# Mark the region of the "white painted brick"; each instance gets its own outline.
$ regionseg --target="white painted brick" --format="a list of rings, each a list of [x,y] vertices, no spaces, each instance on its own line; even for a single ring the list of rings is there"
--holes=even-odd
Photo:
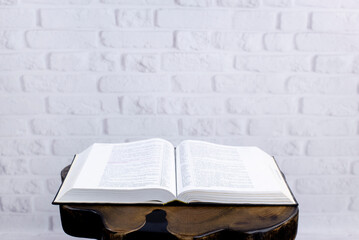
[[[61,185],[61,181],[59,177],[55,178],[51,178],[46,180],[46,189],[48,193],[53,194],[55,195],[58,191],[58,190]]]
[[[35,53],[3,53],[1,54],[0,55],[0,70],[3,71],[11,71],[32,70],[42,70],[46,69],[45,58],[44,54],[39,53],[33,54]]]
[[[39,4],[54,5],[68,5],[66,4],[73,5],[86,5],[92,2],[94,0],[60,0],[62,1],[56,0],[22,0],[21,2],[25,4]]]
[[[69,74],[61,75],[56,75],[43,74],[39,75],[23,75],[22,80],[24,87],[25,92],[44,92],[48,93],[53,92],[77,92],[75,93],[84,92],[96,92],[97,81],[96,77],[92,75],[81,74],[73,75]]]
[[[146,28],[153,27],[154,23],[154,16],[153,18],[154,13],[149,9],[119,9],[116,13],[117,25],[122,28]]]
[[[213,46],[217,49],[226,50],[233,50],[254,51],[259,51],[263,49],[263,45],[262,34],[260,33],[251,33],[235,32],[232,31],[228,32],[216,32],[212,34],[212,42]]]
[[[286,119],[280,118],[261,118],[259,119],[250,119],[249,122],[248,129],[249,135],[258,136],[281,136],[285,135],[286,131],[286,124],[285,126]]]
[[[30,31],[26,32],[26,39],[27,43],[30,48],[39,49],[82,49],[95,48],[97,44],[97,33],[93,31],[58,31],[52,30],[42,31],[36,30],[38,31]]]
[[[193,98],[187,97],[181,98],[183,97],[163,97],[158,99],[157,105],[158,109],[158,113],[163,114],[173,114],[196,115],[214,115],[219,114],[223,112],[223,104],[218,97],[199,97]]]
[[[150,114],[154,114],[156,111],[156,98],[155,98],[151,96],[125,96],[121,98],[122,109],[122,113],[128,115],[140,115],[145,114],[143,115]]]
[[[207,50],[212,48],[211,34],[209,32],[205,31],[180,31],[175,34],[175,40],[176,46],[178,49],[185,50]]]
[[[55,52],[57,53],[52,53],[51,52],[49,61],[50,67],[51,70],[62,71],[84,71],[89,69],[89,57],[87,53],[82,53],[74,52],[65,53],[59,52],[61,53]]]
[[[308,23],[308,16],[307,12],[303,12],[294,11],[290,12],[284,12],[280,13],[280,28],[281,30],[290,31],[301,31],[307,29]]]
[[[23,33],[20,31],[0,31],[0,49],[20,49],[24,47],[24,40]]]
[[[327,1],[319,0],[295,0],[295,4],[299,6],[310,7],[314,7],[333,8],[337,8],[339,7],[342,0],[325,0]]]
[[[101,131],[101,123],[99,120],[91,118],[69,118],[65,119],[47,118],[38,118],[32,120],[31,123],[32,132],[36,135],[54,136],[55,135],[65,135],[69,136],[74,135],[98,135]]]
[[[114,10],[108,9],[91,8],[73,9],[66,9],[56,8],[54,9],[41,9],[40,15],[41,19],[41,26],[45,28],[64,28],[68,29],[77,28],[109,28],[115,26],[115,14]]]
[[[260,3],[259,0],[217,0],[217,4],[220,6],[225,7],[231,7],[248,8],[254,8],[259,7]]]
[[[288,92],[296,94],[308,93],[313,94],[356,94],[357,90],[358,78],[354,76],[310,76],[297,75],[289,77],[286,84]]]
[[[235,62],[235,67],[239,70],[251,71],[258,72],[307,72],[311,70],[311,56],[296,55],[298,56],[288,55],[255,55],[245,56],[237,56]]]
[[[31,202],[29,198],[28,197],[10,196],[4,196],[0,197],[0,212],[9,213],[26,213],[31,212]]]
[[[216,123],[216,135],[221,136],[237,136],[235,135],[241,136],[239,135],[244,135],[246,131],[246,126],[244,121],[240,119],[232,118],[228,118],[230,119],[217,119],[215,125]]]
[[[79,138],[55,139],[52,144],[52,151],[55,156],[65,156],[70,158],[71,159],[73,158],[74,154],[79,153],[81,152],[92,144],[97,142],[101,142],[105,143],[107,142],[111,142],[111,139],[105,138],[106,139],[102,138],[86,137],[88,138]],[[115,142],[119,143],[122,142],[120,138],[117,138]]]
[[[281,93],[285,92],[285,76],[279,75],[271,74],[271,78],[265,75],[255,74],[228,74],[224,75],[216,75],[214,79],[214,85],[215,91],[223,93]]]
[[[89,56],[89,69],[92,71],[121,71],[122,69],[122,62],[121,55],[118,54],[114,52],[107,52],[103,53],[95,52],[96,53],[91,53]]]
[[[316,72],[325,73],[349,73],[353,72],[354,68],[354,57],[350,55],[320,55],[315,57],[315,70]]]
[[[359,197],[354,197],[351,202],[349,208],[350,210],[355,211],[357,212],[359,209]]]
[[[174,0],[99,0],[103,3],[109,4],[128,5],[138,6],[145,5],[156,5],[154,6],[161,5],[174,5]]]
[[[99,86],[100,91],[105,92],[119,92],[123,93],[134,92],[161,92],[168,91],[170,87],[170,80],[167,76],[163,75],[114,75],[112,76],[104,76],[100,79]]]
[[[27,130],[27,125],[26,121],[22,119],[6,118],[0,118],[0,136],[21,136],[26,134]]]
[[[0,217],[0,231],[4,233],[9,232],[20,232],[20,231],[26,233],[30,233],[34,231],[39,232],[43,232],[48,230],[48,217],[43,215],[37,214],[30,214],[26,215],[22,214],[1,214]],[[12,238],[7,238],[10,239]]]
[[[35,26],[36,24],[36,14],[35,9],[30,9],[22,8],[24,9],[16,8],[1,8],[0,11],[0,28],[31,28]]]
[[[326,195],[321,196],[317,196],[312,194],[308,194],[304,195],[299,194],[295,196],[300,206],[300,212],[305,214],[306,213],[318,213],[322,214],[329,213],[340,213],[346,211],[348,207],[349,202],[349,198],[344,197],[339,195],[332,195],[329,197]]]
[[[304,194],[357,194],[359,190],[359,181],[358,177],[315,177],[311,178],[301,178],[296,181],[296,188],[299,193]]]
[[[355,163],[354,161],[351,167],[351,172],[354,174],[359,175],[359,161],[355,161]]]
[[[172,91],[176,92],[191,93],[202,93],[211,92],[212,90],[212,81],[211,76],[207,75],[201,75],[203,74],[198,75],[192,74],[183,74],[179,75],[175,75],[172,80]]]
[[[22,194],[36,194],[41,193],[43,189],[41,181],[37,179],[21,178],[4,178],[6,179],[1,179],[2,183],[0,186],[0,192],[2,195],[13,194],[19,195]]]
[[[213,135],[214,129],[214,121],[213,119],[201,118],[195,118],[197,119],[189,118],[183,118],[185,119],[181,119],[179,123],[181,127],[181,135],[186,136],[209,136]]]
[[[339,139],[330,139],[310,140],[308,143],[307,150],[307,154],[311,156],[355,156],[359,155],[359,148],[357,147],[359,143],[358,139],[352,139],[343,138]]]
[[[126,54],[124,57],[124,61],[125,71],[128,72],[157,72],[159,67],[159,59],[158,55],[154,54]]]
[[[264,0],[264,5],[274,7],[290,7],[292,4],[291,0]]]
[[[8,6],[15,5],[17,4],[17,0],[1,0],[0,3],[0,5],[4,6]]]
[[[45,194],[47,195],[38,195],[35,197],[34,198],[34,210],[40,212],[54,212],[58,213],[59,211],[59,207],[51,204],[48,203],[50,203],[54,200],[54,196],[50,194]]]
[[[0,111],[0,115],[15,114],[15,115],[32,114],[44,113],[45,111],[45,103],[44,99],[41,98],[36,96],[10,96],[6,97],[1,95],[0,99],[1,105]]]
[[[181,6],[190,7],[206,7],[211,6],[212,0],[177,0],[176,3]]]
[[[355,32],[359,31],[359,14],[355,12],[315,12],[312,16],[312,29],[318,31],[336,31],[340,32],[345,31],[355,31]]]
[[[28,155],[32,156],[37,155],[47,155],[48,153],[48,144],[46,140],[34,139],[1,139],[0,142],[0,156],[20,156],[24,155],[28,156]]]
[[[151,32],[147,31],[125,31],[127,32],[121,31],[122,32],[116,31],[117,32],[111,31],[113,32],[102,32],[100,38],[101,36],[101,41],[103,45],[107,47],[118,48],[149,48],[153,49],[158,48],[171,48],[173,45],[173,41],[172,32],[166,31]]]
[[[178,135],[178,125],[177,121],[173,118],[164,117],[146,118],[130,118],[111,118],[107,119],[107,128],[108,134],[113,135],[124,135],[131,136],[135,135],[146,136],[173,136]]]
[[[202,11],[204,10],[186,9],[163,9],[157,11],[157,15],[156,22],[157,26],[165,28],[173,28],[196,29],[202,28],[207,29],[225,29],[231,26],[231,13],[225,10],[222,11],[218,10],[210,10]]]
[[[222,71],[229,68],[230,64],[230,59],[224,54],[206,54],[200,53],[202,54],[190,53],[167,53],[162,55],[162,69],[166,71],[181,71],[185,72],[198,71]]]
[[[28,165],[26,160],[21,158],[13,158],[3,157],[5,158],[0,158],[0,175],[26,175],[28,172]]]
[[[352,116],[357,115],[358,111],[358,102],[357,98],[353,97],[338,97],[334,98],[324,97],[306,97],[302,99],[301,106],[302,113],[307,114],[319,115],[342,116]]]
[[[296,35],[296,45],[299,50],[304,51],[317,51],[315,52],[321,51],[334,52],[349,51],[347,52],[359,51],[359,34],[344,34],[322,33],[301,33]]]
[[[349,119],[344,119],[314,118],[310,118],[298,118],[290,120],[288,123],[289,134],[296,136],[348,136],[356,134],[357,125],[356,121]]]
[[[275,97],[237,97],[229,98],[227,102],[227,111],[232,114],[244,114],[244,115],[248,114],[252,115],[263,114],[289,114],[295,112],[297,105],[295,99],[288,97]]]
[[[233,25],[234,29],[240,30],[257,31],[267,31],[274,30],[276,26],[276,19],[277,21],[276,13],[268,11],[239,11],[234,14]]]
[[[52,156],[50,160],[48,157],[39,157],[31,158],[30,161],[30,169],[31,173],[35,175],[50,176],[59,176],[60,178],[60,173],[64,167],[70,165],[72,161],[72,157],[58,157]],[[75,155],[75,152],[71,153]],[[71,154],[70,151],[69,154]]]
[[[312,175],[316,176],[321,175],[341,175],[349,173],[349,160],[344,158],[319,158],[321,159],[313,158],[303,157],[299,159],[295,158],[289,158],[284,160],[281,164],[281,169],[285,174],[302,176],[303,175]]]
[[[342,0],[341,3],[341,7],[351,9],[355,8],[359,8],[359,2],[356,0]]]
[[[19,77],[16,73],[15,75],[13,74],[10,75],[6,74],[7,75],[2,74],[1,76],[0,74],[0,92],[3,93],[11,93],[20,92],[21,90],[21,86],[20,82]]]
[[[293,39],[293,35],[288,33],[269,33],[264,35],[264,42],[266,50],[273,51],[290,51],[294,49],[293,43],[294,43]]]

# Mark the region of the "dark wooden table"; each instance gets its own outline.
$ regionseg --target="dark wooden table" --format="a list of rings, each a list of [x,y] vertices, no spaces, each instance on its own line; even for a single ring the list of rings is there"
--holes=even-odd
[[[297,232],[298,218],[298,206],[264,206],[222,205],[188,205],[177,203],[171,205],[119,205],[97,204],[68,204],[60,205],[60,210],[62,225],[65,232],[72,236],[106,240],[129,239],[154,239],[158,240],[165,239],[217,239],[260,240],[264,239],[273,240],[291,240],[295,238]],[[62,181],[66,177],[69,167],[66,167],[61,173]]]

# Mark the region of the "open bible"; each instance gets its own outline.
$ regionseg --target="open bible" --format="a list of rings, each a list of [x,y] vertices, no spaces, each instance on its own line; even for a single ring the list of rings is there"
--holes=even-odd
[[[231,204],[297,204],[273,157],[256,147],[240,147],[220,145],[201,141],[187,140],[180,143],[176,148],[168,141],[161,139],[150,139],[136,142],[116,144],[95,143],[82,152],[75,155],[73,162],[67,175],[54,200],[53,204],[72,203],[145,203],[164,204],[176,200],[187,203],[199,202]]]

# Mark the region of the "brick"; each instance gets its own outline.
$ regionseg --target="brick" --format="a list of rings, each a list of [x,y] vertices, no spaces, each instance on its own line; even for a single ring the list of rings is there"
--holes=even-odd
[[[89,54],[81,52],[57,52],[55,53],[51,53],[50,55],[49,62],[50,68],[51,70],[62,71],[84,71],[89,70]]]
[[[28,197],[10,196],[2,196],[0,199],[0,212],[9,213],[27,213],[31,212],[31,203],[29,198]]]
[[[31,173],[35,175],[48,176],[54,176],[59,175],[62,170],[65,166],[70,165],[72,161],[72,157],[63,157],[65,158],[52,156],[51,159],[47,157],[38,157],[32,158],[28,161],[30,161],[30,169]],[[75,155],[75,152],[71,153]],[[71,154],[70,151],[69,154]]]
[[[280,13],[279,17],[280,21],[280,29],[286,31],[299,31],[306,30],[308,25],[308,16],[307,12],[302,12],[294,11],[292,12],[284,12]]]
[[[296,188],[300,194],[357,194],[359,187],[359,179],[356,177],[315,177],[311,178],[301,178],[296,181]]]
[[[68,136],[75,135],[96,135],[101,133],[101,123],[99,120],[91,118],[70,118],[66,119],[48,118],[39,118],[31,120],[31,126],[33,134],[38,135],[51,136],[64,135]]]
[[[212,44],[211,35],[209,32],[205,31],[180,31],[175,33],[175,43],[177,48],[181,50],[205,50],[210,49],[212,48]]]
[[[333,195],[329,197],[326,195],[321,196],[309,194],[303,195],[299,194],[295,196],[301,207],[300,211],[303,213],[307,213],[311,214],[316,213],[323,213],[321,214],[330,213],[340,213],[347,210],[349,203],[349,198],[345,198],[347,197]]]
[[[216,92],[225,93],[285,93],[285,77],[281,75],[277,75],[273,74],[270,78],[265,75],[255,74],[227,74],[225,75],[216,75],[214,79],[214,88]]]
[[[231,7],[248,8],[255,8],[260,6],[260,4],[259,0],[217,0],[217,4],[220,6],[225,7]]]
[[[40,15],[41,21],[41,26],[45,28],[64,28],[68,29],[79,28],[105,28],[114,27],[116,23],[115,20],[115,14],[113,10],[109,9],[88,8],[78,9],[66,9],[56,8],[54,9],[41,9]]]
[[[15,232],[19,233],[21,228],[21,232],[25,233],[29,233],[34,231],[39,232],[43,232],[48,231],[49,224],[48,221],[48,217],[40,214],[1,214],[0,217],[0,231],[4,233],[6,232],[10,232],[13,237]],[[9,236],[10,237],[6,239],[13,239],[13,238]]]
[[[103,53],[95,52],[89,55],[89,69],[92,71],[121,71],[122,69],[122,60],[121,55],[118,54],[113,52],[107,52]]]
[[[203,53],[199,54],[193,53],[166,53],[162,55],[162,69],[166,71],[184,71],[182,72],[189,71],[222,71],[229,68],[230,64],[227,56],[223,54],[207,54]]]
[[[307,72],[311,70],[311,57],[307,56],[300,55],[296,56],[290,55],[252,55],[248,56],[237,56],[235,60],[235,65],[236,69],[241,70],[259,72]]]
[[[357,139],[351,139],[345,138],[343,139],[332,139],[310,140],[308,143],[307,150],[307,154],[311,156],[358,156],[359,154],[359,150],[357,146],[358,146],[359,142]]]
[[[354,57],[349,55],[320,55],[315,57],[315,71],[321,73],[349,73],[353,72],[354,68]]]
[[[350,119],[342,119],[314,118],[310,118],[298,118],[290,120],[288,123],[289,134],[296,136],[342,136],[355,135],[357,127],[357,123]]]
[[[161,5],[170,5],[168,6],[175,5],[173,0],[101,0],[102,3],[110,4],[127,5],[141,6],[142,5],[156,5],[154,6]]]
[[[180,74],[182,75],[177,75],[173,76],[172,81],[172,91],[176,92],[191,93],[200,93],[211,92],[212,90],[212,81],[211,76],[207,75],[201,75],[203,74],[198,75],[190,74]]]
[[[285,135],[286,131],[285,119],[271,118],[262,118],[260,119],[250,119],[248,127],[248,131],[249,135],[258,136],[281,136]]]
[[[119,9],[116,13],[116,15],[117,25],[122,28],[149,28],[154,26],[154,19],[153,15],[154,15],[153,11],[150,9]]]
[[[6,54],[0,54],[0,70],[3,71],[11,71],[32,70],[46,70],[45,57],[43,54],[39,53],[8,53]]]
[[[156,98],[155,98],[151,96],[125,96],[121,98],[122,110],[122,112],[127,115],[131,115],[154,114],[156,111]]]
[[[93,0],[60,0],[62,1],[54,0],[22,0],[22,3],[27,4],[38,4],[55,5],[63,5],[67,4],[72,5],[86,5],[90,4]]]
[[[320,0],[295,0],[295,4],[299,6],[309,7],[313,7],[334,8],[339,8],[341,0],[328,0],[324,1]]]
[[[45,103],[44,99],[41,98],[36,96],[9,96],[7,97],[3,96],[1,97],[0,98],[1,106],[0,111],[0,115],[16,115],[31,114],[44,113],[45,111]]]
[[[302,113],[307,114],[319,115],[340,116],[355,116],[358,112],[358,100],[354,97],[337,97],[333,98],[327,97],[304,97],[301,102],[301,109]]]
[[[8,75],[9,74],[3,75],[4,74],[0,75],[0,93],[13,93],[22,91],[20,82],[19,77],[17,74],[13,75],[14,74]]]
[[[264,5],[274,7],[290,7],[292,5],[291,0],[264,0]]]
[[[151,118],[140,118],[111,118],[107,119],[107,130],[109,135],[122,135],[133,136],[135,132],[138,136],[173,136],[178,135],[178,124],[176,120],[172,118],[161,117]]]
[[[273,51],[290,51],[294,49],[293,42],[293,35],[289,33],[269,33],[264,35],[264,42],[266,50]]]
[[[0,175],[26,175],[28,172],[28,165],[26,160],[25,159],[17,158],[0,158]]]
[[[242,114],[246,115],[247,114],[251,115],[266,114],[288,114],[292,113],[296,111],[297,106],[296,102],[294,98],[286,97],[275,97],[235,97],[227,99],[227,109],[228,113],[233,114]]]
[[[231,15],[228,11],[224,10],[207,10],[205,11],[193,9],[163,9],[157,11],[156,25],[160,27],[167,28],[174,28],[197,29],[203,28],[206,29],[228,29],[231,25]]]
[[[355,12],[315,12],[312,16],[312,29],[316,31],[337,31],[341,32],[346,31],[359,31],[359,14]]]
[[[66,92],[64,93],[71,92],[95,92],[97,84],[97,78],[92,75],[80,74],[76,75],[70,74],[60,75],[56,75],[43,74],[39,75],[25,75],[21,78],[26,92],[37,93],[43,92],[47,93],[56,92]]]
[[[209,136],[213,135],[214,129],[214,123],[213,119],[199,118],[194,119],[190,118],[184,118],[180,120],[180,127],[181,135],[186,136]]]
[[[0,31],[0,49],[20,49],[24,47],[24,40],[23,33],[20,31]]]
[[[108,138],[106,138],[85,137],[87,138],[78,138],[74,139],[70,138],[64,139],[55,139],[52,143],[52,153],[56,156],[65,156],[71,159],[72,159],[75,153],[79,153],[86,149],[87,148],[92,144],[98,142],[104,142],[102,143],[111,142],[115,142],[119,143],[124,141],[119,138],[116,138],[115,141],[107,137]]]
[[[311,175],[316,176],[321,175],[325,176],[326,175],[341,175],[349,173],[349,161],[350,160],[336,157],[332,158],[312,158],[304,157],[299,159],[297,158],[289,158],[284,160],[281,165],[281,169],[285,174],[292,175],[302,176],[303,175]]]
[[[0,9],[0,27],[3,28],[31,28],[36,26],[36,16],[35,9],[30,9],[22,8],[24,9],[8,8],[4,8]]]
[[[42,182],[38,180],[25,178],[6,178],[1,180],[3,182],[0,186],[0,193],[3,195],[10,195],[14,194],[18,195],[31,194],[37,194],[41,192],[42,192]]]
[[[164,31],[153,32],[143,31],[125,31],[117,32],[101,32],[100,38],[103,45],[107,47],[116,48],[151,48],[149,49],[158,48],[171,48],[173,45],[173,41],[172,32]]]
[[[344,34],[322,33],[301,33],[296,35],[296,45],[298,50],[305,51],[314,51],[319,52],[317,51],[330,52],[341,52],[343,51],[354,52],[359,50],[359,34]]]
[[[0,3],[1,6],[5,5],[3,6],[9,6],[16,5],[17,4],[17,0],[1,0]]]
[[[45,140],[35,139],[3,139],[1,140],[0,141],[0,156],[20,156],[24,155],[28,156],[41,155],[47,155],[48,153],[48,145],[46,141]]]
[[[288,92],[298,94],[308,93],[313,94],[333,94],[337,95],[344,94],[356,94],[357,82],[358,79],[354,76],[313,76],[295,75],[297,76],[292,76],[288,78],[286,85]]]
[[[227,50],[232,50],[255,51],[259,51],[263,49],[263,45],[262,34],[260,33],[248,33],[229,31],[231,32],[216,32],[212,34],[212,43],[214,47],[214,48],[218,49]]]
[[[47,195],[41,195],[34,197],[34,210],[39,213],[44,212],[54,212],[58,213],[59,209],[58,208],[60,207],[50,204],[54,199],[54,196],[49,194],[45,194]]]
[[[341,3],[341,7],[344,8],[352,9],[355,8],[359,8],[359,2],[355,0],[342,0]]]
[[[47,191],[51,194],[55,194],[57,193],[60,186],[61,186],[61,182],[60,178],[49,178],[51,179],[47,179],[46,183],[46,187]]]
[[[240,136],[245,134],[246,132],[246,126],[245,121],[244,121],[240,119],[230,118],[228,119],[217,119],[215,123],[216,129],[216,135],[221,136]]]
[[[35,31],[30,31],[26,32],[26,39],[27,43],[30,48],[39,49],[84,49],[95,48],[97,45],[97,33],[93,31],[59,31],[53,30],[41,31],[37,30]]]
[[[101,100],[97,98],[90,96],[70,96],[72,97],[64,96],[51,96],[48,100],[48,112],[52,114],[72,114],[85,115],[90,114],[90,115],[102,113],[103,109],[103,105]]]
[[[177,0],[176,3],[181,6],[190,7],[207,7],[211,6],[211,4],[212,0]]]
[[[163,75],[154,75],[120,75],[104,76],[100,79],[99,86],[100,91],[105,92],[119,92],[123,93],[134,92],[164,92],[169,90],[170,80],[167,76]]]
[[[197,97],[193,98],[185,97],[184,98],[178,97],[167,98],[161,97],[163,98],[159,98],[157,103],[158,113],[163,114],[174,114],[197,115],[213,115],[222,113],[223,109],[222,105],[223,105],[222,101],[217,97]]]
[[[351,168],[351,172],[356,175],[359,175],[359,161],[355,161],[354,163],[353,161]]]
[[[22,119],[6,118],[0,118],[0,136],[22,136],[26,134],[27,130],[27,125],[26,121]]]
[[[233,28],[237,30],[259,31],[265,31],[274,30],[276,26],[276,13],[267,11],[239,11],[234,14],[233,21]]]
[[[353,197],[353,198],[350,204],[349,209],[349,210],[354,211],[359,211],[359,197]]]
[[[159,67],[159,62],[158,55],[154,54],[126,54],[124,57],[124,61],[125,71],[130,72],[157,72]]]

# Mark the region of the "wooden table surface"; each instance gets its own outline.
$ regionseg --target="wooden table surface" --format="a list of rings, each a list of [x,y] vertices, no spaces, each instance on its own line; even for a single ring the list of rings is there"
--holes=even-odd
[[[130,204],[124,205],[92,204],[66,204],[60,205],[60,210],[62,225],[65,232],[70,235],[79,237],[83,237],[107,240],[124,239],[223,239],[229,240],[234,239],[259,240],[263,239],[280,240],[288,240],[295,239],[298,222],[298,206],[261,206],[239,205],[192,205],[177,203],[170,205],[134,205]],[[67,167],[61,172],[62,180],[66,177],[69,167]]]

